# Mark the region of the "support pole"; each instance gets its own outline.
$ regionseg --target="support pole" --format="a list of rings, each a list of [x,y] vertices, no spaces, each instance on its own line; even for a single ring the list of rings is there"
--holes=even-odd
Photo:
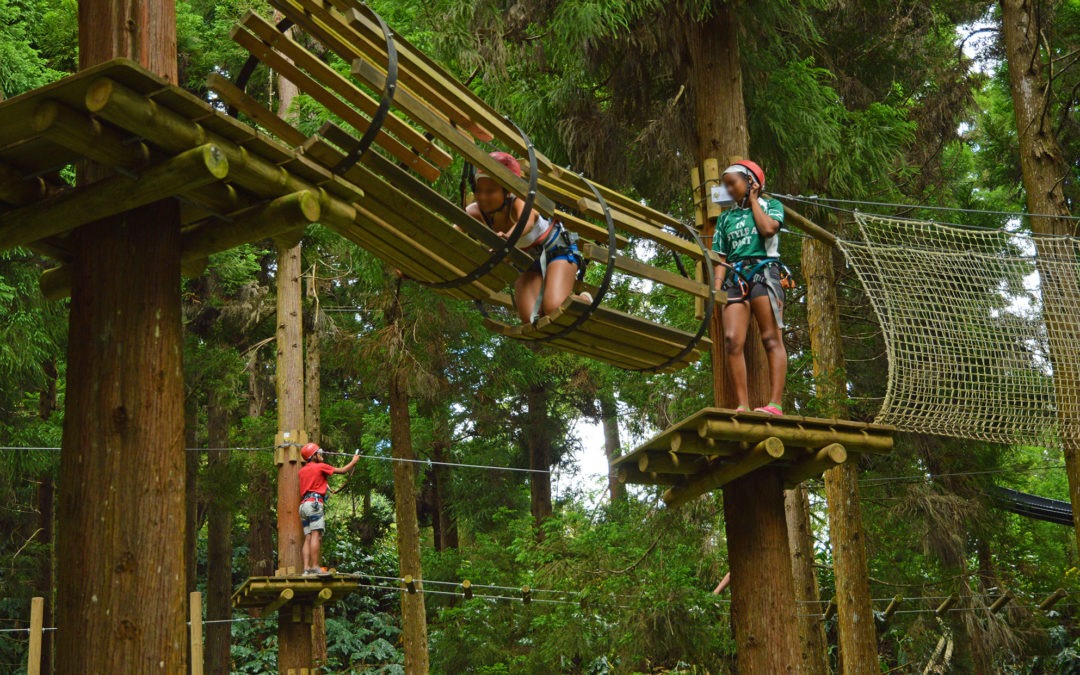
[[[190,631],[191,675],[203,675],[204,669],[204,653],[202,597],[199,591],[190,592],[190,620],[189,625]]]
[[[44,597],[34,597],[31,601],[31,605],[27,670],[28,675],[40,675],[41,669],[43,635]]]

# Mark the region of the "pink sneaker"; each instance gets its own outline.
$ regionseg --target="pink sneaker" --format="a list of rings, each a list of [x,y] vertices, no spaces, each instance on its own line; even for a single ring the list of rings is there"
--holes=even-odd
[[[781,416],[784,414],[782,409],[779,405],[770,402],[768,405],[757,408],[756,407],[754,411],[768,414],[776,416]]]

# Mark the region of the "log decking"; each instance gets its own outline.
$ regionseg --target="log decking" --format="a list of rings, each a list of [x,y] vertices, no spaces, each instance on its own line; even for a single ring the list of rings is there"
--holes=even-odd
[[[786,486],[791,487],[848,461],[854,461],[863,453],[888,453],[892,450],[894,427],[846,420],[814,418],[788,415],[780,416],[715,408],[706,408],[673,426],[613,462],[621,482],[632,484],[669,486],[662,498],[670,506],[677,506],[763,467],[780,467]]]

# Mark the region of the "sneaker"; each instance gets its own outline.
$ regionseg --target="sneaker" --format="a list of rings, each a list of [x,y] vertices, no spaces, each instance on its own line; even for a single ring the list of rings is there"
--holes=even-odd
[[[587,304],[592,304],[593,300],[593,296],[589,292],[585,291],[578,294],[578,298],[583,302]]]
[[[320,569],[313,570],[316,575],[325,577],[328,576],[332,576],[336,573],[336,569],[323,567]]]
[[[321,572],[317,569],[312,568],[310,569],[305,569],[302,574],[302,576],[316,576]]]
[[[784,414],[782,409],[779,405],[770,402],[768,405],[757,408],[756,407],[754,411],[776,416],[781,416]]]

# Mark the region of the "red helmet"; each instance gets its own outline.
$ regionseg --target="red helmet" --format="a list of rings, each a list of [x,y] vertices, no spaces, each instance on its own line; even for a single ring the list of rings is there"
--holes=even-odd
[[[745,173],[747,172],[754,177],[756,181],[763,190],[765,186],[765,174],[762,168],[756,163],[750,160],[739,160],[726,169],[724,174],[734,172]],[[740,166],[744,171],[735,168]]]
[[[301,449],[301,455],[304,461],[308,461],[317,453],[321,451],[321,448],[315,443],[311,442],[304,445]]]
[[[490,152],[490,157],[506,167],[517,177],[523,177],[523,172],[521,166],[517,159],[507,153],[499,151]],[[477,179],[490,177],[482,168],[478,168],[476,175]]]

